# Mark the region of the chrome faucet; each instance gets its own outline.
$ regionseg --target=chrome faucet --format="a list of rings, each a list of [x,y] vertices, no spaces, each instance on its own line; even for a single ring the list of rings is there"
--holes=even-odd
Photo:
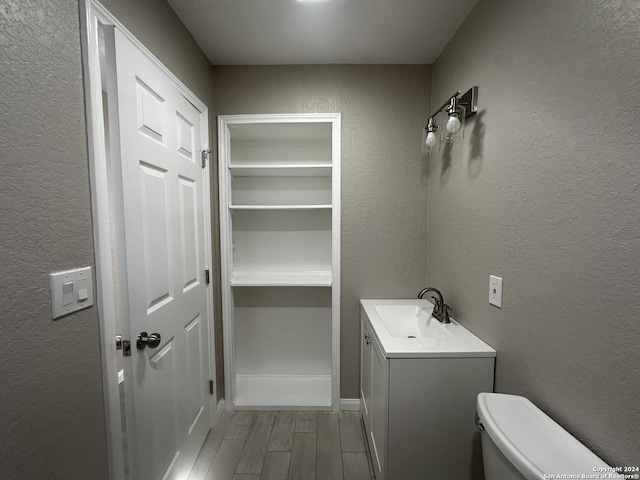
[[[434,298],[435,302],[434,308],[432,314],[432,316],[441,322],[446,324],[450,323],[449,312],[452,308],[445,304],[441,292],[435,288],[428,287],[421,290],[418,294],[417,299],[423,299],[424,295],[429,292],[433,292],[435,294]]]

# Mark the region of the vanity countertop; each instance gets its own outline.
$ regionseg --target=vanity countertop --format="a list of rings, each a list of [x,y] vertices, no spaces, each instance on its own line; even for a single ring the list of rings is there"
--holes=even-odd
[[[439,358],[472,357],[496,357],[496,351],[452,318],[450,324],[443,324],[432,316],[433,304],[427,300],[415,299],[361,299],[361,316],[369,322],[378,342],[387,358]]]

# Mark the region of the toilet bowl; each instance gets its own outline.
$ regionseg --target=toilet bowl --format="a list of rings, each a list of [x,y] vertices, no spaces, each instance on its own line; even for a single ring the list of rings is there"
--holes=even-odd
[[[613,469],[538,408],[525,397],[504,394],[480,393],[477,398],[478,427],[482,432],[482,445],[485,480],[534,480],[568,478],[624,478],[615,473]]]

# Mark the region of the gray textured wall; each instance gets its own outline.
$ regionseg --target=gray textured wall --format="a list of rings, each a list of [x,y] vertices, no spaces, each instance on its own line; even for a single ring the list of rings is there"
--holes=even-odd
[[[51,315],[48,274],[55,271],[94,264],[80,45],[78,5],[76,0],[53,2],[0,0],[0,153],[1,163],[0,186],[0,266],[0,420],[0,477],[13,480],[45,478],[52,479],[108,479],[97,311],[93,308],[53,321]]]
[[[91,308],[55,321],[51,320],[48,273],[84,265],[94,265],[79,25],[78,2],[74,0],[56,2],[0,0],[0,87],[2,91],[0,135],[2,173],[0,177],[0,215],[1,237],[0,262],[3,274],[0,278],[0,435],[0,468],[2,478],[107,479],[107,464],[97,311]],[[134,2],[104,1],[122,22],[211,108],[211,72],[209,63],[164,0],[138,0]]]
[[[427,179],[421,159],[420,134],[429,106],[429,66],[332,66],[214,67],[214,96],[215,114],[338,112],[342,113],[342,233],[341,374],[341,398],[359,398],[359,298],[382,298],[413,297],[425,283],[425,262]]]
[[[452,91],[479,84],[480,115],[467,126],[465,142],[449,159],[436,156],[430,163],[427,282],[442,288],[458,320],[497,349],[496,391],[526,395],[612,465],[638,465],[640,454],[640,297],[639,290],[640,244],[640,164],[637,159],[640,145],[640,77],[640,11],[636,2],[599,0],[580,2],[481,0],[433,67],[432,102],[439,105]],[[502,311],[487,303],[489,273],[505,277]]]
[[[175,75],[209,108],[210,144],[214,150],[214,136],[215,124],[213,114],[211,81],[211,66],[209,61],[200,49],[191,35],[165,0],[101,0],[102,4]],[[217,198],[217,167],[214,161],[210,168],[211,179],[212,247],[214,292],[214,317],[216,341],[216,373],[218,399],[222,398],[224,393],[221,300],[219,259],[217,253],[219,249],[218,215]]]

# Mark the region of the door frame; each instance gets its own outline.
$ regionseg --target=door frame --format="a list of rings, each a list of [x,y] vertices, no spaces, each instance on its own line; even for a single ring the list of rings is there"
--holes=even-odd
[[[332,230],[331,234],[332,268],[331,297],[331,405],[327,408],[336,411],[341,409],[360,410],[360,399],[354,399],[355,403],[340,398],[340,352],[341,262],[341,146],[342,118],[339,112],[325,113],[253,114],[219,115],[217,137],[219,153],[218,158],[219,197],[221,242],[220,256],[221,262],[222,301],[225,396],[225,406],[227,410],[235,410],[236,382],[235,336],[233,297],[231,284],[232,246],[230,214],[228,207],[231,196],[231,185],[227,167],[231,157],[231,140],[229,126],[258,123],[267,124],[327,123],[331,125],[332,144],[331,148],[332,170],[332,207],[331,214]],[[252,407],[240,407],[240,409],[249,409]]]
[[[82,54],[89,166],[96,273],[97,306],[99,323],[103,388],[109,469],[109,479],[114,480],[125,480],[125,470],[117,362],[115,313],[116,309],[112,260],[112,248],[117,248],[111,237],[108,174],[102,96],[102,87],[99,46],[99,29],[103,26],[114,26],[172,81],[180,93],[200,112],[201,126],[202,150],[209,150],[209,108],[173,74],[102,5],[96,0],[79,0]],[[213,382],[213,393],[210,398],[212,417],[209,421],[213,427],[223,407],[217,404],[217,393],[213,296],[213,281],[207,287],[207,320],[209,327],[209,351],[211,375]],[[211,161],[207,161],[203,170],[205,257],[206,268],[213,273],[212,244],[211,188],[210,181]],[[130,463],[134,463],[136,459],[130,459]]]

